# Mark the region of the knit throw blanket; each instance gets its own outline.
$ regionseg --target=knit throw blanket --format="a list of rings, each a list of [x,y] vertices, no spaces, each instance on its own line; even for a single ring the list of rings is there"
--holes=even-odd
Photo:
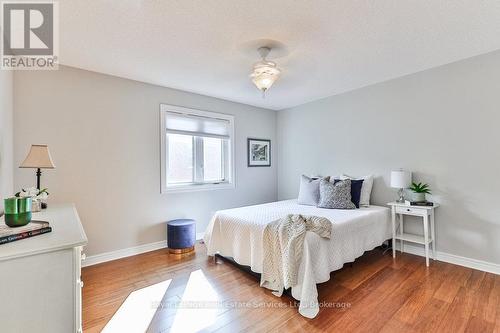
[[[310,231],[315,233],[324,238],[330,239],[332,227],[332,223],[327,219],[322,217],[295,215],[289,215],[267,225],[264,231],[263,240],[263,266],[260,285],[273,291],[273,295],[281,296],[284,290],[289,288],[297,284],[298,269],[301,262],[306,231]]]

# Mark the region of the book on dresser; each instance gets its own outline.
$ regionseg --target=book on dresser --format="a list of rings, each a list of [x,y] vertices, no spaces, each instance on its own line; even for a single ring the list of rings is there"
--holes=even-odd
[[[13,228],[6,225],[2,223],[0,225],[0,245],[40,235],[47,233],[52,231],[52,228],[49,224],[49,222],[43,221],[32,221],[25,226]]]
[[[408,206],[419,206],[430,207],[434,206],[434,204],[433,202],[425,201],[413,201],[405,200],[405,205]]]

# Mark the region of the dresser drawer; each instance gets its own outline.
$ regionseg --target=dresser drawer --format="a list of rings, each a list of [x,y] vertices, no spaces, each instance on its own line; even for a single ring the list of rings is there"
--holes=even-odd
[[[427,213],[428,215],[428,210],[426,209],[410,207],[404,207],[398,206],[400,207],[395,207],[396,209],[396,213],[401,214],[419,216],[425,216]]]

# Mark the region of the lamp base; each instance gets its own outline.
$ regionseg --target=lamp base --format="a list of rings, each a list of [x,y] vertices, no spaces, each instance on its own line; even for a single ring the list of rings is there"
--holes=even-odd
[[[401,188],[398,191],[399,199],[396,201],[399,203],[405,203],[404,190],[405,189]]]
[[[41,177],[42,173],[40,168],[37,168],[36,175],[37,183],[36,188],[39,190],[41,190]]]

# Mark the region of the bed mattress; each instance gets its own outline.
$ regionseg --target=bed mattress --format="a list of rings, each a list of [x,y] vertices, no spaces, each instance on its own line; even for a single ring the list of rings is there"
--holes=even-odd
[[[289,214],[298,214],[324,217],[332,221],[332,234],[331,239],[324,239],[311,232],[307,232],[304,244],[303,258],[300,265],[297,285],[292,287],[292,296],[300,301],[299,311],[304,317],[312,318],[316,316],[319,310],[316,284],[328,281],[330,277],[330,272],[340,269],[345,263],[352,262],[365,252],[379,246],[386,240],[392,237],[390,218],[390,211],[387,207],[371,206],[353,210],[324,209],[312,206],[298,205],[296,200],[288,200],[219,211],[214,215],[207,228],[204,238],[207,248],[208,255],[219,254],[223,256],[231,257],[239,264],[249,266],[255,273],[262,273],[263,243],[263,232],[266,225]]]

